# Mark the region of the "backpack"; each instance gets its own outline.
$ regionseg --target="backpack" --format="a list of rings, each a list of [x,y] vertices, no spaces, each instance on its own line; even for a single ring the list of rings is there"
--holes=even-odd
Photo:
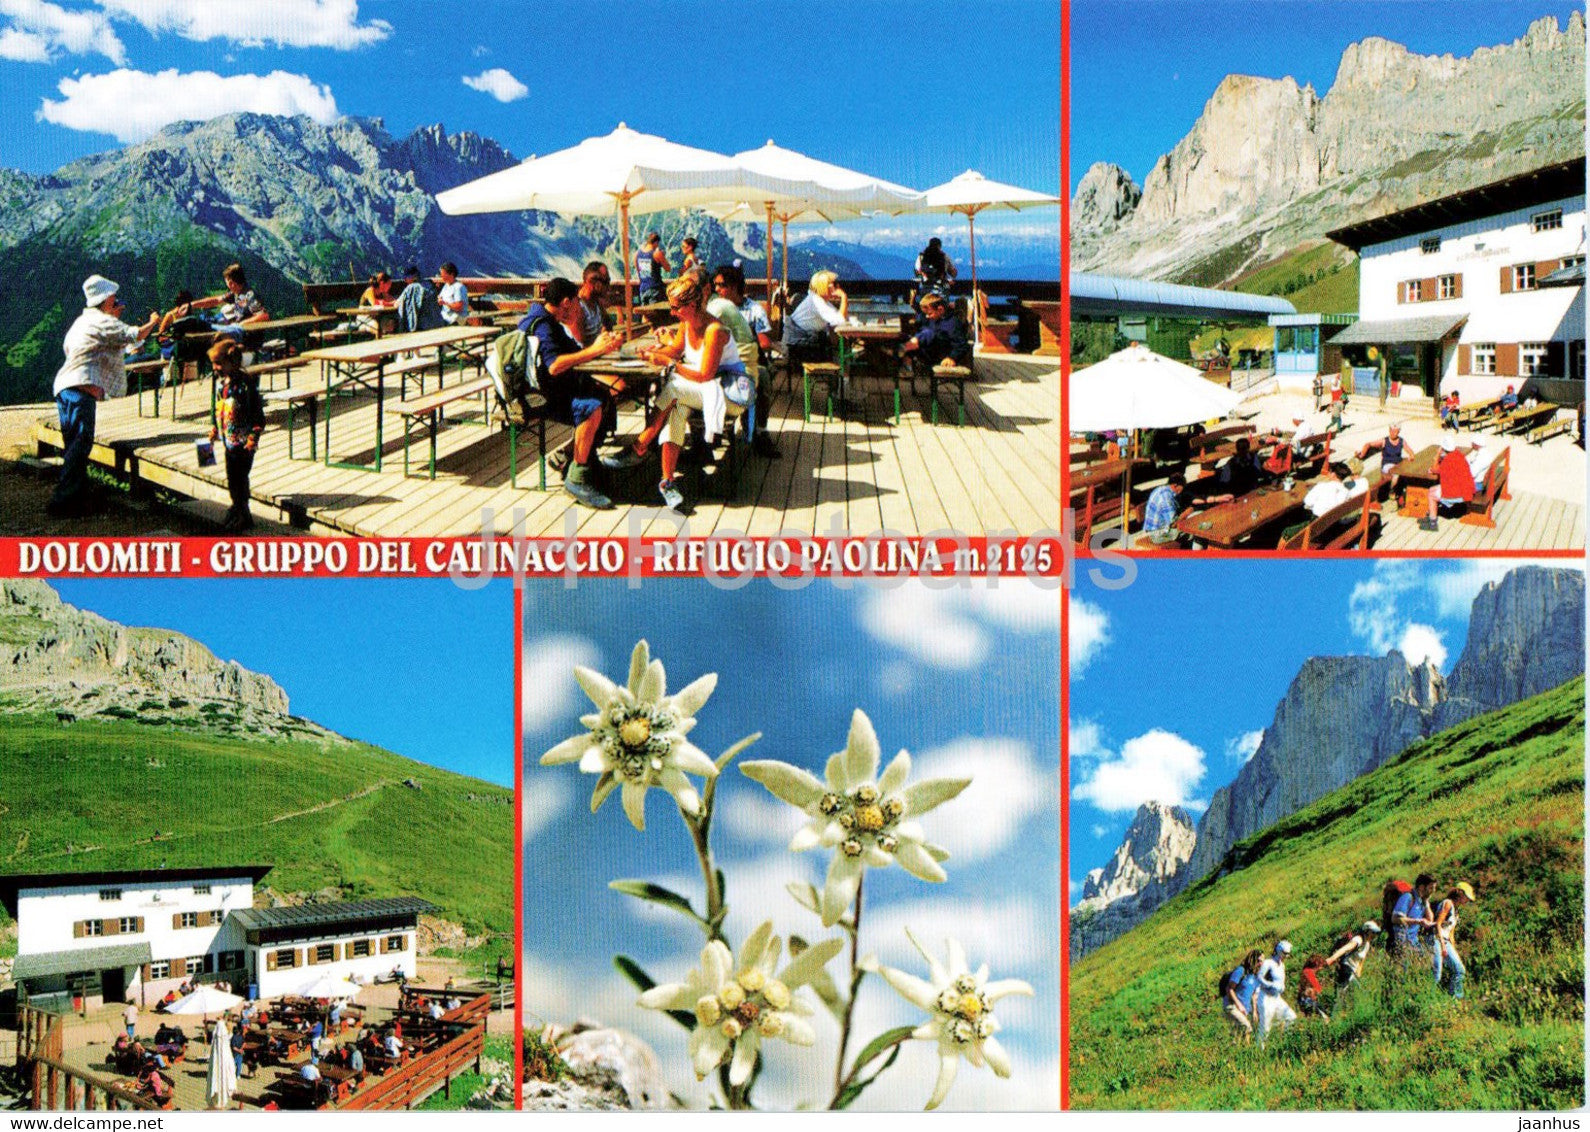
[[[505,405],[531,393],[542,393],[539,381],[539,354],[540,340],[533,332],[544,319],[544,315],[533,322],[529,333],[516,328],[505,331],[494,340],[488,358],[487,372],[491,376],[496,393]]]
[[[1231,977],[1235,970],[1234,968],[1222,974],[1218,983],[1217,990],[1217,1002],[1224,1004],[1226,1001],[1228,993],[1232,988],[1232,981]]]
[[[1414,885],[1404,880],[1392,879],[1384,886],[1382,896],[1382,917],[1381,922],[1384,928],[1383,932],[1388,950],[1395,950],[1397,945],[1396,941],[1400,933],[1395,928],[1392,918],[1395,907],[1402,897],[1413,891]]]

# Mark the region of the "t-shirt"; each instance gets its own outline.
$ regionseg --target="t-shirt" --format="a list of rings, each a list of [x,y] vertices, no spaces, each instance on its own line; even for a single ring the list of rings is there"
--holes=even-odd
[[[608,327],[608,319],[601,303],[581,298],[579,302],[581,311],[581,337],[584,345],[589,346]]]
[[[1454,450],[1443,455],[1438,466],[1440,485],[1440,496],[1442,500],[1469,501],[1475,496],[1475,480],[1466,457],[1460,452]]]
[[[1244,1011],[1251,1012],[1253,1004],[1254,997],[1259,985],[1256,977],[1248,972],[1245,967],[1240,965],[1233,970],[1228,978],[1228,984],[1235,993]]]
[[[1166,484],[1153,489],[1145,505],[1144,530],[1150,532],[1169,530],[1180,509],[1177,493],[1170,485]]]
[[[1353,497],[1365,494],[1368,482],[1360,478],[1347,482],[1336,480],[1325,480],[1313,486],[1304,497],[1303,506],[1316,517],[1320,517]]]
[[[1418,946],[1421,925],[1417,923],[1401,924],[1396,917],[1402,916],[1415,920],[1428,917],[1429,909],[1426,901],[1418,897],[1417,892],[1409,892],[1402,895],[1394,906],[1392,920],[1396,932],[1400,941],[1406,944]]]
[[[439,293],[439,304],[441,304],[441,316],[444,322],[451,324],[459,323],[466,319],[469,313],[469,305],[467,289],[463,283],[455,279],[452,283],[443,284]],[[456,312],[447,306],[448,303],[462,303],[462,308]]]
[[[219,308],[220,321],[227,323],[238,323],[263,312],[264,308],[251,289],[229,297]]]
[[[305,1064],[300,1071],[300,1075],[303,1079],[311,1081],[317,1081],[321,1079],[321,1075],[320,1071],[315,1063],[312,1061]]]
[[[1234,455],[1219,469],[1216,477],[1222,493],[1228,493],[1237,496],[1246,495],[1258,486],[1260,475],[1256,456],[1250,452],[1246,456]]]
[[[1303,993],[1310,997],[1318,998],[1322,991],[1322,988],[1318,978],[1317,968],[1304,968],[1301,975],[1303,986]]]
[[[729,300],[720,296],[714,296],[705,303],[706,312],[724,325],[737,345],[740,349],[742,359],[757,357],[758,345],[754,332],[739,308]]]
[[[943,317],[924,321],[922,328],[914,337],[919,347],[922,359],[934,365],[946,359],[953,359],[958,362],[969,360],[971,351],[969,339],[964,328],[955,316],[947,312]]]
[[[763,304],[747,296],[739,307],[741,315],[755,335],[771,335],[771,324],[766,309]]]

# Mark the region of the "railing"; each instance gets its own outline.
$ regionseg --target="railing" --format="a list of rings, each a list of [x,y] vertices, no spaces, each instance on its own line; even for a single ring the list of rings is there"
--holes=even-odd
[[[65,1021],[62,1016],[23,1004],[18,1010],[17,1023],[18,1068],[30,1082],[29,1109],[37,1111],[79,1111],[133,1109],[158,1111],[157,1105],[111,1081],[63,1062]]]
[[[486,1028],[483,1020],[453,1038],[437,1049],[393,1070],[357,1092],[346,1102],[339,1106],[338,1111],[379,1111],[411,1108],[440,1088],[449,1097],[452,1078],[470,1066],[478,1073],[483,1054]]]

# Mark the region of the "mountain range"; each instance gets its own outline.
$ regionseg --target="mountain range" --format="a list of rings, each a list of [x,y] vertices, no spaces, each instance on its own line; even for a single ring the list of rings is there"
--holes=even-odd
[[[1083,174],[1072,197],[1072,269],[1211,286],[1241,285],[1245,275],[1310,252],[1318,253],[1294,272],[1270,272],[1269,286],[1282,279],[1307,284],[1353,267],[1352,253],[1324,240],[1326,230],[1585,153],[1585,26],[1583,15],[1574,11],[1564,28],[1553,16],[1537,20],[1513,43],[1477,49],[1468,57],[1421,55],[1382,38],[1367,38],[1344,49],[1332,86],[1322,94],[1292,79],[1230,74],[1217,86],[1191,130],[1157,161],[1140,187],[1119,165],[1097,162]]]
[[[1317,657],[1305,661],[1278,706],[1257,750],[1231,782],[1217,790],[1195,826],[1187,811],[1149,801],[1138,810],[1120,848],[1107,865],[1090,873],[1071,917],[1071,951],[1081,956],[1137,926],[1190,885],[1233,867],[1236,846],[1331,792],[1388,763],[1414,743],[1477,716],[1562,685],[1584,673],[1584,580],[1581,571],[1524,565],[1482,588],[1472,604],[1467,638],[1460,658],[1445,679],[1430,663],[1410,664],[1402,655]]]

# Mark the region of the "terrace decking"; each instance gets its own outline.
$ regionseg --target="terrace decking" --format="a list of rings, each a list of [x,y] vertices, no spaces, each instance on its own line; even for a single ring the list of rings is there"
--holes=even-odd
[[[725,501],[726,465],[706,471],[700,491],[685,471],[692,537],[731,532],[760,536],[828,533],[834,524],[858,537],[885,529],[905,535],[952,529],[965,533],[1059,530],[1059,374],[1054,358],[979,356],[966,392],[966,425],[927,423],[926,381],[905,396],[905,413],[894,424],[888,382],[862,380],[868,402],[866,420],[802,419],[800,390],[777,380],[770,430],[782,452],[779,460],[745,457],[736,495]],[[344,470],[309,458],[303,413],[298,414],[293,459],[289,459],[284,409],[271,407],[251,482],[256,518],[282,521],[313,534],[385,537],[480,535],[483,509],[492,509],[494,533],[511,534],[519,510],[528,536],[563,536],[570,513],[581,537],[628,535],[633,505],[660,507],[653,485],[637,472],[633,493],[608,512],[576,507],[549,470],[547,492],[538,491],[534,430],[520,431],[517,488],[509,486],[508,435],[497,426],[483,428],[479,402],[452,406],[439,436],[436,480],[425,479],[425,442],[415,438],[412,475],[404,477],[402,428],[386,421],[382,472]],[[94,461],[191,498],[226,501],[224,467],[198,467],[193,443],[209,433],[208,397],[187,389],[179,416],[139,416],[135,397],[100,404]],[[338,459],[371,459],[375,448],[375,401],[367,395],[336,399],[333,441]],[[55,415],[41,405],[34,435],[41,448],[61,447]],[[621,414],[620,435],[633,435],[641,426],[634,409]],[[655,519],[639,533],[672,537],[675,524]],[[568,429],[548,426],[549,452],[567,439]]]

